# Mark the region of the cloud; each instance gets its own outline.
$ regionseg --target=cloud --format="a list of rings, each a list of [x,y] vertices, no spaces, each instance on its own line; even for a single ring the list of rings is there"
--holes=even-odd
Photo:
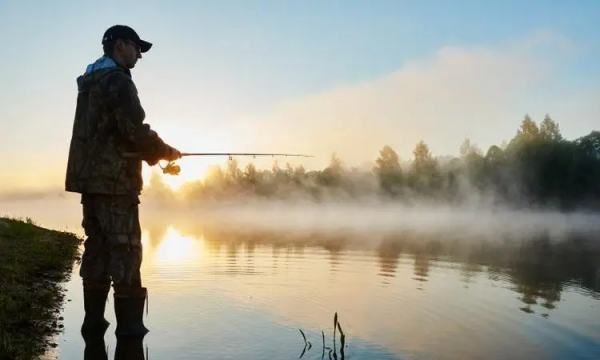
[[[538,99],[543,88],[554,81],[561,66],[573,53],[574,45],[562,35],[547,31],[540,31],[514,42],[489,47],[443,46],[431,57],[405,63],[399,69],[377,79],[329,90],[280,103],[267,114],[256,118],[263,128],[272,129],[268,141],[271,147],[304,151],[308,149],[318,154],[322,165],[327,162],[331,153],[336,152],[353,164],[375,159],[378,151],[384,144],[391,144],[405,158],[411,156],[411,150],[419,140],[424,139],[436,154],[456,154],[460,143],[468,136],[485,148],[513,135],[523,114],[537,110],[528,106],[531,99]]]

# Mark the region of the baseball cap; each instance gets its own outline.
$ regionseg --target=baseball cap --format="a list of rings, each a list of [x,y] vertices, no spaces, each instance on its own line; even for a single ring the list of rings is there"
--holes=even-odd
[[[114,25],[106,30],[103,36],[102,43],[103,45],[109,42],[115,41],[116,39],[130,40],[134,42],[139,46],[142,53],[146,52],[152,47],[152,43],[142,40],[138,35],[131,27],[123,25]]]

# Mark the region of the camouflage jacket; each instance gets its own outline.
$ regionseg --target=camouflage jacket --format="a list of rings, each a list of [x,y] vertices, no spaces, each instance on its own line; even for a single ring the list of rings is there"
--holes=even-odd
[[[66,174],[65,187],[67,191],[81,193],[112,194],[140,194],[143,185],[141,173],[143,159],[153,164],[167,155],[170,149],[148,125],[143,123],[145,114],[138,97],[136,88],[127,69],[117,66],[113,60],[107,57],[103,57],[88,67],[85,74],[77,78],[78,95]],[[138,157],[128,157],[125,153],[138,153]]]

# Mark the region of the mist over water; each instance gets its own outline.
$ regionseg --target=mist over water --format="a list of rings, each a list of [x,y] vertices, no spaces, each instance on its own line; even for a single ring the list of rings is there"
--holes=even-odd
[[[314,233],[344,233],[350,236],[357,234],[368,246],[379,237],[399,233],[436,236],[449,239],[458,238],[469,240],[490,241],[523,240],[542,236],[556,242],[575,236],[597,238],[600,243],[600,212],[590,211],[577,211],[563,212],[551,209],[512,209],[507,206],[482,204],[455,206],[438,203],[407,204],[399,201],[383,201],[376,199],[318,202],[304,201],[249,199],[242,201],[218,201],[196,205],[170,204],[152,197],[145,198],[142,194],[140,207],[142,226],[158,223],[183,224],[193,223],[218,226],[243,231],[274,231],[300,235]],[[41,225],[80,233],[81,212],[80,197],[75,194],[49,195],[30,198],[0,198],[0,215],[25,218],[29,217]]]
[[[229,204],[199,207],[182,210],[168,210],[177,218],[182,217],[196,219],[202,222],[226,224],[231,227],[240,226],[246,228],[298,232],[354,232],[375,235],[403,232],[432,235],[458,236],[466,238],[477,238],[483,240],[500,240],[508,238],[521,239],[542,235],[558,240],[575,235],[590,235],[600,233],[600,214],[591,212],[579,212],[563,213],[552,210],[516,210],[499,207],[453,207],[445,205],[417,205],[409,206],[399,203],[388,202],[380,203],[375,202],[297,203],[270,201],[238,204]],[[147,215],[151,218],[155,212],[154,207],[149,207]]]

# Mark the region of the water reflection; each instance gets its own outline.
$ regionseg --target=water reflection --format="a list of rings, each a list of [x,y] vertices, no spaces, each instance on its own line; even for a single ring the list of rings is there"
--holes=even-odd
[[[144,353],[143,341],[144,337],[117,337],[116,347],[114,356],[114,360],[144,360],[148,358]],[[108,348],[105,344],[104,337],[96,336],[98,337],[84,337],[85,345],[83,360],[108,360]]]
[[[422,282],[426,282],[429,272],[430,260],[428,254],[418,253],[420,254],[415,254],[414,259],[414,275],[413,279]]]
[[[461,280],[465,285],[466,289],[472,283],[474,278],[475,278],[476,274],[484,271],[483,266],[475,262],[462,263],[460,268],[461,276]]]
[[[335,272],[341,264],[342,258],[341,259],[342,252],[345,246],[345,238],[336,236],[337,237],[332,237],[323,242],[321,246],[329,252],[329,263],[331,272]]]
[[[367,234],[315,232],[283,232],[231,227],[195,222],[189,224],[161,227],[154,225],[151,234],[164,234],[159,242],[151,235],[151,242],[156,248],[155,254],[160,262],[178,264],[200,261],[202,250],[214,256],[224,256],[223,273],[251,275],[260,273],[254,260],[256,248],[267,247],[271,249],[271,270],[277,272],[282,257],[301,257],[305,249],[321,248],[326,252],[330,272],[336,272],[343,263],[345,254],[349,251],[372,251],[376,254],[379,266],[378,275],[386,279],[387,284],[395,277],[399,262],[404,255],[413,261],[413,280],[417,281],[419,290],[431,277],[430,270],[432,263],[441,261],[457,263],[463,284],[467,287],[480,272],[493,281],[504,280],[509,281],[523,304],[522,311],[533,312],[532,306],[540,304],[546,312],[555,309],[565,286],[577,286],[597,299],[600,291],[600,243],[597,239],[577,235],[560,240],[554,240],[542,234],[534,238],[505,238],[481,240],[444,234],[427,234],[403,231],[371,236]]]
[[[150,310],[147,324],[151,331],[145,340],[155,358],[187,359],[192,358],[298,358],[303,346],[297,329],[302,328],[313,347],[305,351],[303,359],[321,359],[323,329],[330,347],[332,329],[331,314],[337,311],[344,316],[344,329],[349,339],[345,355],[347,359],[443,358],[450,359],[495,357],[502,358],[597,358],[600,354],[599,242],[596,236],[573,234],[560,238],[543,235],[481,237],[455,233],[398,230],[382,232],[330,231],[324,230],[288,231],[188,218],[166,224],[160,219],[145,220],[143,278],[150,291]],[[84,350],[73,339],[68,330],[80,327],[81,303],[75,298],[65,316],[66,340],[60,344],[61,358],[78,358]],[[106,337],[108,359],[123,353],[125,348],[112,337]],[[144,355],[140,343],[126,353]],[[81,286],[75,274],[74,293],[79,293]],[[68,326],[71,318],[77,319],[77,326]]]
[[[143,344],[143,337],[117,337],[117,343],[116,347],[114,360],[145,360]]]
[[[171,266],[175,265],[179,266],[188,263],[194,263],[200,261],[202,256],[202,250],[201,246],[203,243],[201,234],[198,238],[182,235],[172,227],[167,227],[163,233],[164,235],[161,241],[155,244],[156,248],[153,252],[154,256],[153,260],[162,265],[167,266]],[[149,243],[153,243],[151,239]]]
[[[393,240],[394,238],[385,237],[381,242],[377,249],[378,260],[380,265],[380,271],[378,275],[385,277],[394,277],[395,271],[397,267],[400,256],[402,253],[402,247],[401,242]]]
[[[84,351],[84,357],[83,355],[84,360],[108,360],[107,349],[103,336],[96,336],[92,337],[84,337],[85,346]]]

